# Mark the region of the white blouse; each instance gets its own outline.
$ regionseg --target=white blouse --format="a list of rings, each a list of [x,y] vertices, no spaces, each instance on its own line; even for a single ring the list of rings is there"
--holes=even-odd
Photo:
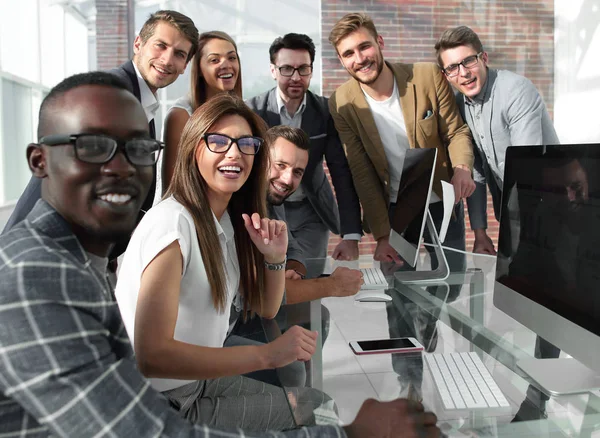
[[[174,338],[179,341],[206,347],[222,347],[228,330],[231,304],[239,289],[240,268],[238,262],[234,238],[234,232],[229,215],[226,211],[219,222],[213,214],[221,248],[225,259],[225,271],[227,279],[227,296],[224,313],[219,313],[214,307],[209,283],[199,246],[192,216],[183,205],[171,197],[162,201],[147,212],[133,233],[120,267],[116,290],[116,298],[130,339],[133,345],[134,339],[135,315],[142,273],[149,263],[166,247],[177,239],[183,259],[183,273],[181,278],[178,313]],[[153,387],[159,391],[169,390],[192,382],[187,380],[150,378]]]

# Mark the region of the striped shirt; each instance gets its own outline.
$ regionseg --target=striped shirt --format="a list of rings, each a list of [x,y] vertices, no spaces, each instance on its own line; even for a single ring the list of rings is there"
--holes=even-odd
[[[333,426],[320,426],[284,432],[253,435],[238,431],[227,432],[193,425],[182,418],[136,369],[133,352],[109,285],[92,263],[67,223],[49,204],[40,199],[25,220],[0,237],[0,437],[114,437],[172,437],[193,436],[209,438],[264,437],[346,437],[343,429]]]

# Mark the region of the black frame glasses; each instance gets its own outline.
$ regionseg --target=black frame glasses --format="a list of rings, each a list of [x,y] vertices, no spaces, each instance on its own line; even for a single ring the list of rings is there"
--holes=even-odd
[[[294,67],[287,65],[280,66],[274,65],[278,70],[280,74],[285,77],[292,77],[297,70],[299,75],[304,77],[312,74],[313,66],[305,64],[298,67]]]
[[[476,54],[469,56],[465,58],[460,62],[456,64],[452,64],[442,69],[443,72],[449,77],[454,77],[458,75],[460,70],[461,65],[466,69],[470,69],[474,68],[477,64],[481,56],[485,52],[480,52]]]
[[[115,155],[118,149],[122,150],[127,160],[134,166],[153,166],[157,161],[161,151],[164,147],[163,142],[149,138],[136,138],[125,141],[118,140],[113,137],[101,134],[84,134],[57,134],[45,136],[39,140],[39,144],[43,144],[49,146],[54,146],[71,144],[74,149],[75,157],[79,160],[83,162],[95,164],[103,164],[109,162]]]
[[[229,136],[221,133],[205,133],[203,137],[206,145],[211,152],[220,154],[227,153],[233,144],[235,143],[242,154],[249,155],[256,155],[264,142],[262,138],[254,136],[248,136],[248,135],[235,138]],[[226,144],[222,141],[225,139],[229,140]]]

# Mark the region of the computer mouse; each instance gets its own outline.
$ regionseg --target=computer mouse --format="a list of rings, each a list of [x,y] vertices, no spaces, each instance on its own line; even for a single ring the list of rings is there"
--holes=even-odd
[[[392,297],[386,294],[381,290],[368,290],[366,291],[362,291],[358,293],[354,296],[355,301],[364,302],[388,302],[392,300]]]

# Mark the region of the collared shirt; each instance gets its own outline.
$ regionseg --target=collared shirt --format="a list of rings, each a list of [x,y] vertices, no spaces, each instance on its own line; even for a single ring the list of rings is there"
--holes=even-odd
[[[156,94],[151,91],[148,85],[142,76],[134,61],[133,64],[138,81],[140,92],[140,101],[145,111],[148,121],[151,122],[155,117],[158,109],[160,105]]]
[[[471,129],[473,138],[480,153],[484,155],[499,186],[502,187],[503,172],[499,167],[499,163],[494,148],[489,149],[490,139],[486,138],[486,126],[489,125],[490,120],[484,120],[483,113],[483,109],[484,105],[489,104],[490,96],[490,77],[488,73],[488,79],[479,94],[471,98],[464,96],[466,117],[468,118],[467,122]]]
[[[290,115],[280,94],[279,87],[276,92],[277,108],[279,109],[279,113],[282,125],[289,126],[296,128],[301,128],[302,116],[306,108],[306,102],[307,98],[305,93],[302,101],[300,105],[294,114]]]
[[[279,87],[276,91],[277,108],[279,109],[280,121],[282,125],[293,127],[299,129],[301,128],[302,118],[304,112],[306,108],[306,92],[304,95],[302,102],[294,114],[290,115],[280,94]],[[296,191],[286,199],[286,202],[298,202],[304,200],[306,196],[303,191],[302,185],[299,185]]]
[[[108,436],[129,438],[135,430],[135,436],[184,436],[209,438],[256,437],[320,437],[324,438],[345,437],[344,431],[336,426],[305,428],[282,433],[247,434],[240,431],[224,432],[201,425],[193,425],[179,415],[137,370],[133,353],[116,303],[106,282],[102,280],[67,223],[48,203],[40,200],[25,220],[0,237],[0,370],[0,436],[54,436],[75,437]]]
[[[228,212],[224,212],[220,220],[212,214],[223,258],[226,284],[225,289],[226,294],[224,311],[218,311],[212,303],[212,290],[199,244],[194,219],[190,212],[172,196],[156,204],[142,219],[133,233],[122,261],[120,269],[128,275],[119,276],[115,294],[130,340],[135,345],[135,325],[142,275],[148,266],[156,256],[173,242],[177,241],[183,262],[178,302],[177,322],[174,331],[174,338],[179,341],[194,345],[217,348],[222,347],[229,327],[229,312],[232,303],[239,290],[240,280],[240,269],[237,256],[233,227]],[[154,388],[163,392],[194,382],[194,379],[150,378]],[[241,311],[240,300],[236,306]]]

